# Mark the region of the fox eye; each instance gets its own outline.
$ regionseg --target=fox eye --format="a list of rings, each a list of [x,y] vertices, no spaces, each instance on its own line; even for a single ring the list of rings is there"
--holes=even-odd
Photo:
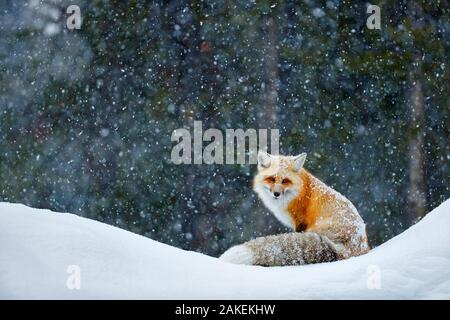
[[[285,178],[285,179],[282,180],[282,184],[288,184],[292,182],[290,180]]]
[[[270,183],[274,183],[275,182],[275,178],[272,176],[269,177],[268,176],[265,180]]]

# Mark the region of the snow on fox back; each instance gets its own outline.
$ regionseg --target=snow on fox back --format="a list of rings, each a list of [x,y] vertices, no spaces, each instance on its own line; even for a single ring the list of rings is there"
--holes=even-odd
[[[341,219],[343,225],[352,227],[350,229],[354,232],[349,232],[350,236],[350,241],[353,246],[358,246],[363,253],[369,250],[366,233],[366,227],[364,222],[356,208],[350,200],[334,189],[328,186],[317,178],[310,174],[312,182],[311,184],[313,189],[316,189],[316,192],[325,195],[326,198],[331,199],[335,199],[333,202],[340,205],[335,206],[332,214],[337,218]]]

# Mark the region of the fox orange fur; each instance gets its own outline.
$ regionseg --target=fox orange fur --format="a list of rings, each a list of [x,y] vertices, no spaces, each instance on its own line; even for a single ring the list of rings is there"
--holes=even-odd
[[[333,261],[359,255],[365,253],[369,250],[364,222],[351,202],[339,193],[326,185],[303,168],[307,154],[302,154],[296,157],[271,155],[261,151],[258,155],[258,172],[254,179],[254,189],[268,209],[285,225],[295,231],[294,233],[258,238],[239,246],[235,246],[224,253],[221,258],[229,262],[250,264],[269,265],[277,265],[300,264]]]

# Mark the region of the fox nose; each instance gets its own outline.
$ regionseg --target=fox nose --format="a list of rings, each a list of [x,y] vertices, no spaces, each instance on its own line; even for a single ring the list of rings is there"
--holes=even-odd
[[[280,196],[280,192],[275,192],[273,193],[276,198]]]

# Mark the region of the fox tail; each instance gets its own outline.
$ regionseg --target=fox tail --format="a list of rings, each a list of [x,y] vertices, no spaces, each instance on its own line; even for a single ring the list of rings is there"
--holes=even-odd
[[[257,238],[240,245],[235,246],[229,249],[220,256],[221,260],[233,263],[240,264],[268,266],[300,265],[334,261],[338,260],[337,247],[328,237],[314,232],[294,232]]]

